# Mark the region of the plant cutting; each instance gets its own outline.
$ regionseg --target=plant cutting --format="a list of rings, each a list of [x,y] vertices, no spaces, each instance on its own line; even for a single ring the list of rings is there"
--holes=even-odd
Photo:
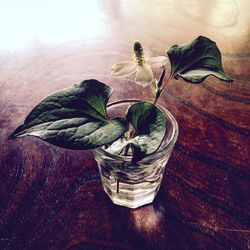
[[[137,41],[133,43],[133,60],[112,65],[111,73],[119,77],[135,76],[134,82],[144,87],[150,87],[154,94],[154,100],[150,101],[134,100],[123,100],[113,103],[108,103],[109,98],[113,91],[111,87],[95,79],[86,80],[67,89],[62,90],[49,96],[36,105],[26,118],[23,124],[18,127],[8,138],[12,139],[25,136],[35,136],[47,142],[59,147],[76,150],[82,150],[93,149],[93,153],[97,162],[103,185],[105,191],[114,203],[133,208],[152,202],[159,189],[165,167],[178,135],[178,125],[172,114],[164,108],[157,104],[161,95],[171,80],[180,78],[189,83],[200,83],[210,75],[214,76],[223,81],[232,82],[231,78],[226,75],[222,67],[221,54],[215,43],[206,37],[200,36],[191,42],[183,45],[173,45],[167,51],[167,56],[159,56],[150,58],[146,57],[141,43]],[[162,73],[157,81],[153,72],[153,68],[162,68]],[[171,66],[170,74],[165,78],[168,58]]]

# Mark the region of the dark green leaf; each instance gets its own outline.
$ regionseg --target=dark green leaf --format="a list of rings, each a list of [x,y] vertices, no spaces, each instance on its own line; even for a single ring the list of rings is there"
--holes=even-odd
[[[147,102],[137,103],[132,105],[128,110],[126,115],[128,122],[130,122],[134,128],[136,132],[135,137],[130,140],[130,142],[133,148],[133,157],[132,161],[136,163],[142,159],[146,156],[151,154],[157,151],[160,146],[165,134],[166,130],[166,123],[165,118],[162,111],[157,107],[151,103]]]
[[[207,76],[212,75],[222,80],[230,82],[233,80],[226,75],[223,69],[221,59],[221,54],[215,42],[203,36],[200,36],[190,43],[182,45],[174,45],[169,48],[167,52],[170,60],[171,66],[171,74],[174,78],[178,79],[180,77],[189,82],[194,83],[199,83],[203,81]]]
[[[29,114],[22,125],[17,128],[9,138],[11,139],[28,135],[36,136],[50,143],[61,147],[73,149],[86,149],[95,148],[114,141],[120,137],[126,128],[126,123],[125,119],[120,117],[109,120],[106,113],[106,104],[112,92],[112,89],[106,85],[96,80],[85,80],[81,83],[65,90],[56,93],[46,98],[37,105]]]

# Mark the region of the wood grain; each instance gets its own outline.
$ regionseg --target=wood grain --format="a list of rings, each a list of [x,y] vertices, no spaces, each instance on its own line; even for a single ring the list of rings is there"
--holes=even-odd
[[[250,249],[250,161],[249,157],[250,113],[250,57],[249,16],[250,2],[246,0],[162,1],[146,1],[89,0],[82,1],[44,1],[36,5],[28,1],[4,4],[0,11],[1,31],[0,56],[0,248],[5,250],[28,249],[126,249]],[[132,80],[112,77],[109,68],[115,63],[131,59],[131,42],[136,39],[141,41],[150,56],[164,55],[167,48],[173,44],[189,42],[199,35],[205,35],[216,41],[221,51],[225,71],[235,80],[232,85],[221,82],[211,77],[199,85],[188,84],[182,81],[172,81],[160,100],[160,104],[168,108],[177,119],[180,129],[179,137],[167,167],[161,188],[153,204],[133,210],[113,205],[102,189],[96,164],[90,151],[75,151],[61,149],[32,137],[28,137],[12,141],[7,140],[8,135],[22,122],[33,106],[49,94],[89,78],[95,78],[110,85],[114,90],[111,100],[138,98],[154,100],[150,90],[134,84]]]

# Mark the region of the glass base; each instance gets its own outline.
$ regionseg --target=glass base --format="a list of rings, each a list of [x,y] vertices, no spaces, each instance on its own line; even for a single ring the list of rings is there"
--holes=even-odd
[[[125,206],[131,208],[137,208],[144,205],[152,203],[158,191],[160,186],[156,186],[154,185],[150,188],[146,188],[145,189],[144,184],[138,184],[130,185],[132,184],[123,183],[118,180],[115,181],[115,183],[110,185],[110,189],[108,186],[108,182],[109,180],[104,177],[102,179],[104,189],[108,196],[109,196],[113,203],[121,206]]]
[[[105,191],[112,201],[114,203],[118,205],[125,206],[131,208],[137,208],[146,204],[152,203],[160,187],[165,167],[168,157],[164,157],[164,159],[159,159],[150,166],[124,166],[120,165],[118,166],[113,162],[112,166],[99,162],[98,165],[103,187]]]

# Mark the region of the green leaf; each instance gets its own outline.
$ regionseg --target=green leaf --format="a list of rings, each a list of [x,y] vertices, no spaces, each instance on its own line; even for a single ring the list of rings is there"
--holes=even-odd
[[[199,36],[194,40],[190,43],[182,45],[174,45],[169,48],[167,52],[171,65],[171,74],[174,78],[178,79],[180,77],[184,79],[185,81],[193,83],[199,83],[203,81],[207,76],[212,75],[220,79],[229,82],[233,80],[226,75],[223,69],[221,59],[221,54],[215,42],[203,36]]]
[[[136,132],[135,137],[130,140],[130,142],[133,148],[133,155],[132,162],[136,163],[142,159],[146,156],[151,154],[157,151],[160,146],[165,134],[166,130],[166,123],[165,118],[162,111],[156,106],[151,103],[147,102],[141,102],[132,105],[128,110],[126,115],[127,121],[131,123],[134,128]]]
[[[118,117],[111,120],[108,117],[106,111],[106,105],[112,92],[112,89],[103,83],[93,79],[89,80],[86,80],[72,87],[58,92],[46,98],[37,105],[29,114],[22,125],[17,128],[10,136],[9,139],[30,135],[36,136],[50,143],[64,148],[75,149],[89,149],[98,147],[116,140],[123,134],[127,126],[125,118]]]

